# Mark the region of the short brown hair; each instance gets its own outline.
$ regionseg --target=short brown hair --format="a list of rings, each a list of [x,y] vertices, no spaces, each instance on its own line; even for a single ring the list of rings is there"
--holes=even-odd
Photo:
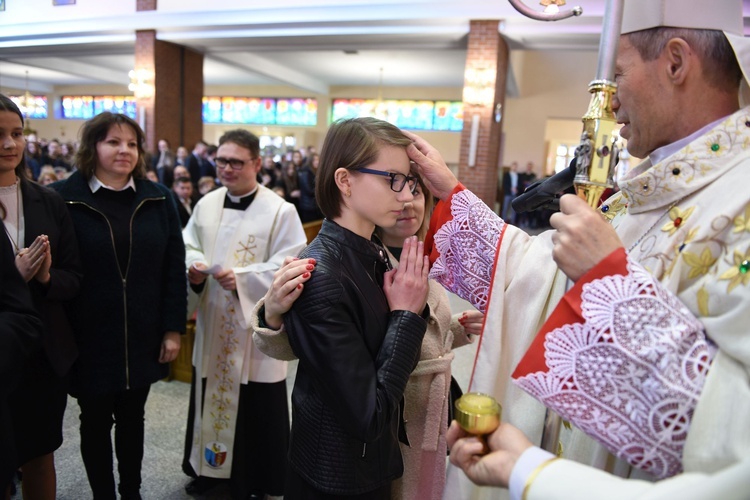
[[[385,121],[369,117],[340,120],[332,124],[328,131],[321,150],[319,167],[316,176],[315,194],[319,206],[325,217],[331,219],[341,215],[341,193],[335,181],[335,171],[340,168],[354,171],[364,168],[375,162],[382,146],[393,146],[405,148],[412,142],[397,127]]]
[[[103,112],[85,122],[81,132],[80,145],[75,158],[76,167],[87,179],[91,179],[94,174],[98,160],[97,144],[105,139],[111,127],[115,125],[127,125],[135,131],[138,151],[138,157],[135,168],[132,173],[134,178],[145,178],[146,168],[144,144],[145,136],[139,125],[131,118],[124,114],[107,112]]]
[[[225,132],[219,139],[219,147],[225,143],[232,143],[249,150],[254,159],[260,157],[260,149],[259,138],[255,135],[244,129],[236,129]]]
[[[703,67],[702,73],[705,79],[715,88],[736,90],[739,86],[743,76],[735,54],[724,33],[716,30],[710,30],[664,27],[657,27],[627,34],[628,40],[638,52],[642,59],[647,62],[657,59],[670,39],[679,38],[683,40],[696,52],[702,63]]]

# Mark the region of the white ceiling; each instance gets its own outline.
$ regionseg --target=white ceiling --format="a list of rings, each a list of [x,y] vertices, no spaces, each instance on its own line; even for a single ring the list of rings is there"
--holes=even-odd
[[[501,19],[500,30],[512,49],[540,50],[563,49],[597,51],[605,0],[581,0],[567,5],[583,7],[583,16],[551,23],[524,18],[505,0],[413,1],[379,0],[275,0],[260,8],[256,2],[233,0],[158,0],[158,11],[136,13],[127,11],[111,15],[107,12],[123,8],[118,0],[99,0],[95,8],[83,9],[91,0],[78,0],[78,14],[69,7],[56,7],[52,14],[64,13],[66,18],[34,11],[34,0],[6,0],[7,8],[20,3],[29,10],[21,21],[8,22],[4,18],[6,12],[0,12],[0,88],[24,89],[27,70],[31,91],[49,92],[57,85],[128,84],[128,72],[134,65],[135,29],[156,29],[158,38],[190,47],[205,54],[204,77],[205,85],[241,85],[288,84],[310,92],[326,94],[332,85],[377,85],[383,67],[383,86],[462,86],[467,38],[470,19]],[[744,0],[746,25],[750,0]],[[538,4],[529,2],[530,7],[542,9]],[[113,8],[102,10],[104,3]]]

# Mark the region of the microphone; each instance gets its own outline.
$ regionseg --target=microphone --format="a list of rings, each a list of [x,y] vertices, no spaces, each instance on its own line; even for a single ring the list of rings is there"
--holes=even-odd
[[[569,167],[546,179],[534,183],[527,187],[524,193],[514,198],[511,203],[512,208],[516,213],[520,213],[532,211],[542,208],[559,208],[559,197],[561,193],[573,186],[573,182],[576,174],[576,160],[575,156],[570,162]]]

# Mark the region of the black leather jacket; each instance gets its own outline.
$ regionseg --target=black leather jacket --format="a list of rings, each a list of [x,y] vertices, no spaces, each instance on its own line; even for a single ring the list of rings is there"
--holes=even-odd
[[[316,267],[302,294],[285,318],[290,344],[299,361],[292,399],[293,415],[289,456],[290,464],[316,490],[337,495],[356,495],[376,489],[401,476],[404,471],[398,441],[400,418],[399,408],[408,378],[419,358],[421,344],[426,328],[425,318],[408,311],[390,311],[382,286],[384,273],[390,266],[385,250],[379,243],[363,238],[326,219],[317,237],[301,254],[300,258],[316,258]]]

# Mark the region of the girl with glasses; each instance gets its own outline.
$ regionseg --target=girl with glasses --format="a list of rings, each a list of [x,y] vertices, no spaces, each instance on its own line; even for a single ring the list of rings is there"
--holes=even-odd
[[[285,498],[390,498],[391,484],[404,473],[398,440],[405,440],[402,400],[408,376],[417,363],[430,309],[426,305],[428,267],[422,244],[413,236],[404,245],[401,268],[393,270],[385,248],[374,234],[376,226],[395,226],[407,203],[415,201],[413,191],[391,183],[388,173],[409,176],[410,164],[404,148],[411,142],[394,126],[371,117],[336,122],[330,129],[323,145],[316,185],[316,196],[326,218],[317,237],[300,255],[301,261],[315,260],[317,268],[284,320],[291,348],[300,360],[292,398],[293,414]],[[362,169],[384,172],[385,176],[365,173]]]

